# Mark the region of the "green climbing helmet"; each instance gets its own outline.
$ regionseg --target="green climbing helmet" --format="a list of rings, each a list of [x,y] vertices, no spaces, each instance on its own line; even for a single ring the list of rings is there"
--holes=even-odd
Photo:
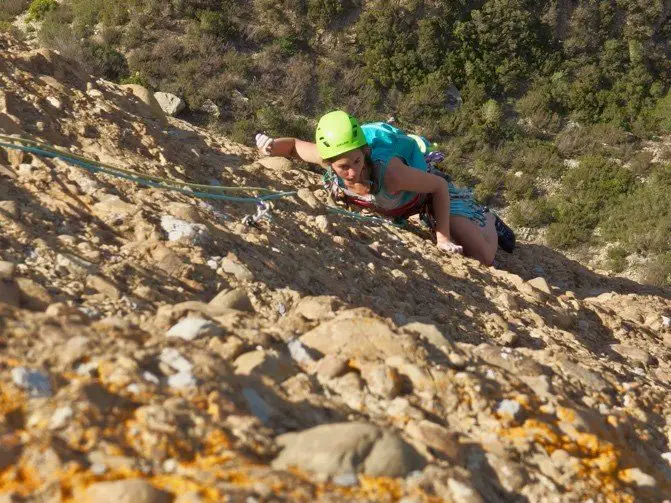
[[[347,152],[367,145],[366,139],[358,121],[354,117],[343,111],[333,111],[321,117],[317,126],[315,137],[319,155],[323,159],[330,159]]]

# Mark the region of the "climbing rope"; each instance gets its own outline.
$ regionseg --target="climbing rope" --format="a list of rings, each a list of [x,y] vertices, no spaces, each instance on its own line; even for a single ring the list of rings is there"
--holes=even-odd
[[[57,148],[44,142],[0,134],[0,147],[14,149],[49,158],[58,158],[69,163],[83,168],[93,173],[101,173],[123,179],[154,188],[179,192],[191,196],[200,198],[222,200],[237,203],[251,203],[258,204],[262,202],[295,195],[296,191],[284,192],[276,191],[260,187],[245,187],[219,186],[196,184],[168,178],[142,174],[133,171],[115,167],[98,161],[94,161],[78,155]],[[247,192],[248,190],[265,194],[257,196],[232,196],[225,193],[233,192]]]

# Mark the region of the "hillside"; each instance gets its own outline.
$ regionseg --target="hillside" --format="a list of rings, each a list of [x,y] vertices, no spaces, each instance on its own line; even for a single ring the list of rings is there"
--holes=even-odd
[[[659,501],[671,492],[670,292],[600,275],[544,246],[522,243],[514,255],[499,257],[500,268],[485,268],[470,259],[440,255],[417,227],[406,230],[370,225],[329,213],[318,175],[280,159],[255,160],[255,152],[207,130],[161,114],[140,86],[125,87],[87,75],[77,64],[45,49],[33,50],[7,35],[0,37],[0,134],[16,134],[63,147],[69,152],[143,174],[210,184],[265,187],[299,192],[275,203],[270,217],[249,228],[240,222],[255,206],[196,199],[176,192],[150,188],[14,149],[0,149],[0,325],[1,497],[9,501],[181,502],[232,501],[560,501]]]

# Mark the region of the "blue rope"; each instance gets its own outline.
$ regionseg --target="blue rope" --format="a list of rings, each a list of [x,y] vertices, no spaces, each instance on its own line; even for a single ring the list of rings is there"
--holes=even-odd
[[[20,150],[42,156],[48,158],[59,158],[69,163],[83,168],[93,173],[101,173],[123,179],[154,188],[179,192],[183,194],[199,198],[220,200],[237,203],[252,203],[257,204],[266,201],[278,199],[296,194],[296,191],[286,192],[278,192],[256,197],[238,197],[221,194],[212,194],[207,192],[197,191],[187,188],[165,185],[159,182],[149,178],[115,171],[115,170],[103,167],[92,162],[86,162],[59,152],[46,150],[36,147],[12,144],[0,142],[0,147],[15,149]],[[211,186],[213,190],[226,191],[226,187]]]

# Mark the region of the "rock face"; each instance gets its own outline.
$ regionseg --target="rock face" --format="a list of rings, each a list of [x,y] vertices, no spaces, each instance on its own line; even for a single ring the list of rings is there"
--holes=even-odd
[[[410,221],[411,230],[374,226],[327,212],[328,197],[320,186],[320,175],[285,160],[255,161],[256,152],[208,130],[165,115],[148,89],[124,87],[87,75],[54,52],[29,47],[0,32],[0,134],[17,133],[143,176],[177,179],[199,184],[296,190],[296,197],[274,201],[269,217],[250,227],[241,222],[256,208],[138,184],[18,150],[0,149],[0,500],[107,502],[325,501],[482,502],[665,501],[671,493],[671,394],[671,298],[669,292],[598,274],[548,248],[520,242],[514,254],[497,256],[498,268],[484,267],[469,259],[441,254]]]
[[[364,423],[341,423],[320,426],[298,433],[287,434],[278,438],[278,443],[285,448],[273,462],[273,467],[284,469],[294,467],[331,476],[353,473],[362,473],[373,476],[403,477],[412,471],[424,468],[425,462],[415,450],[396,435]]]

